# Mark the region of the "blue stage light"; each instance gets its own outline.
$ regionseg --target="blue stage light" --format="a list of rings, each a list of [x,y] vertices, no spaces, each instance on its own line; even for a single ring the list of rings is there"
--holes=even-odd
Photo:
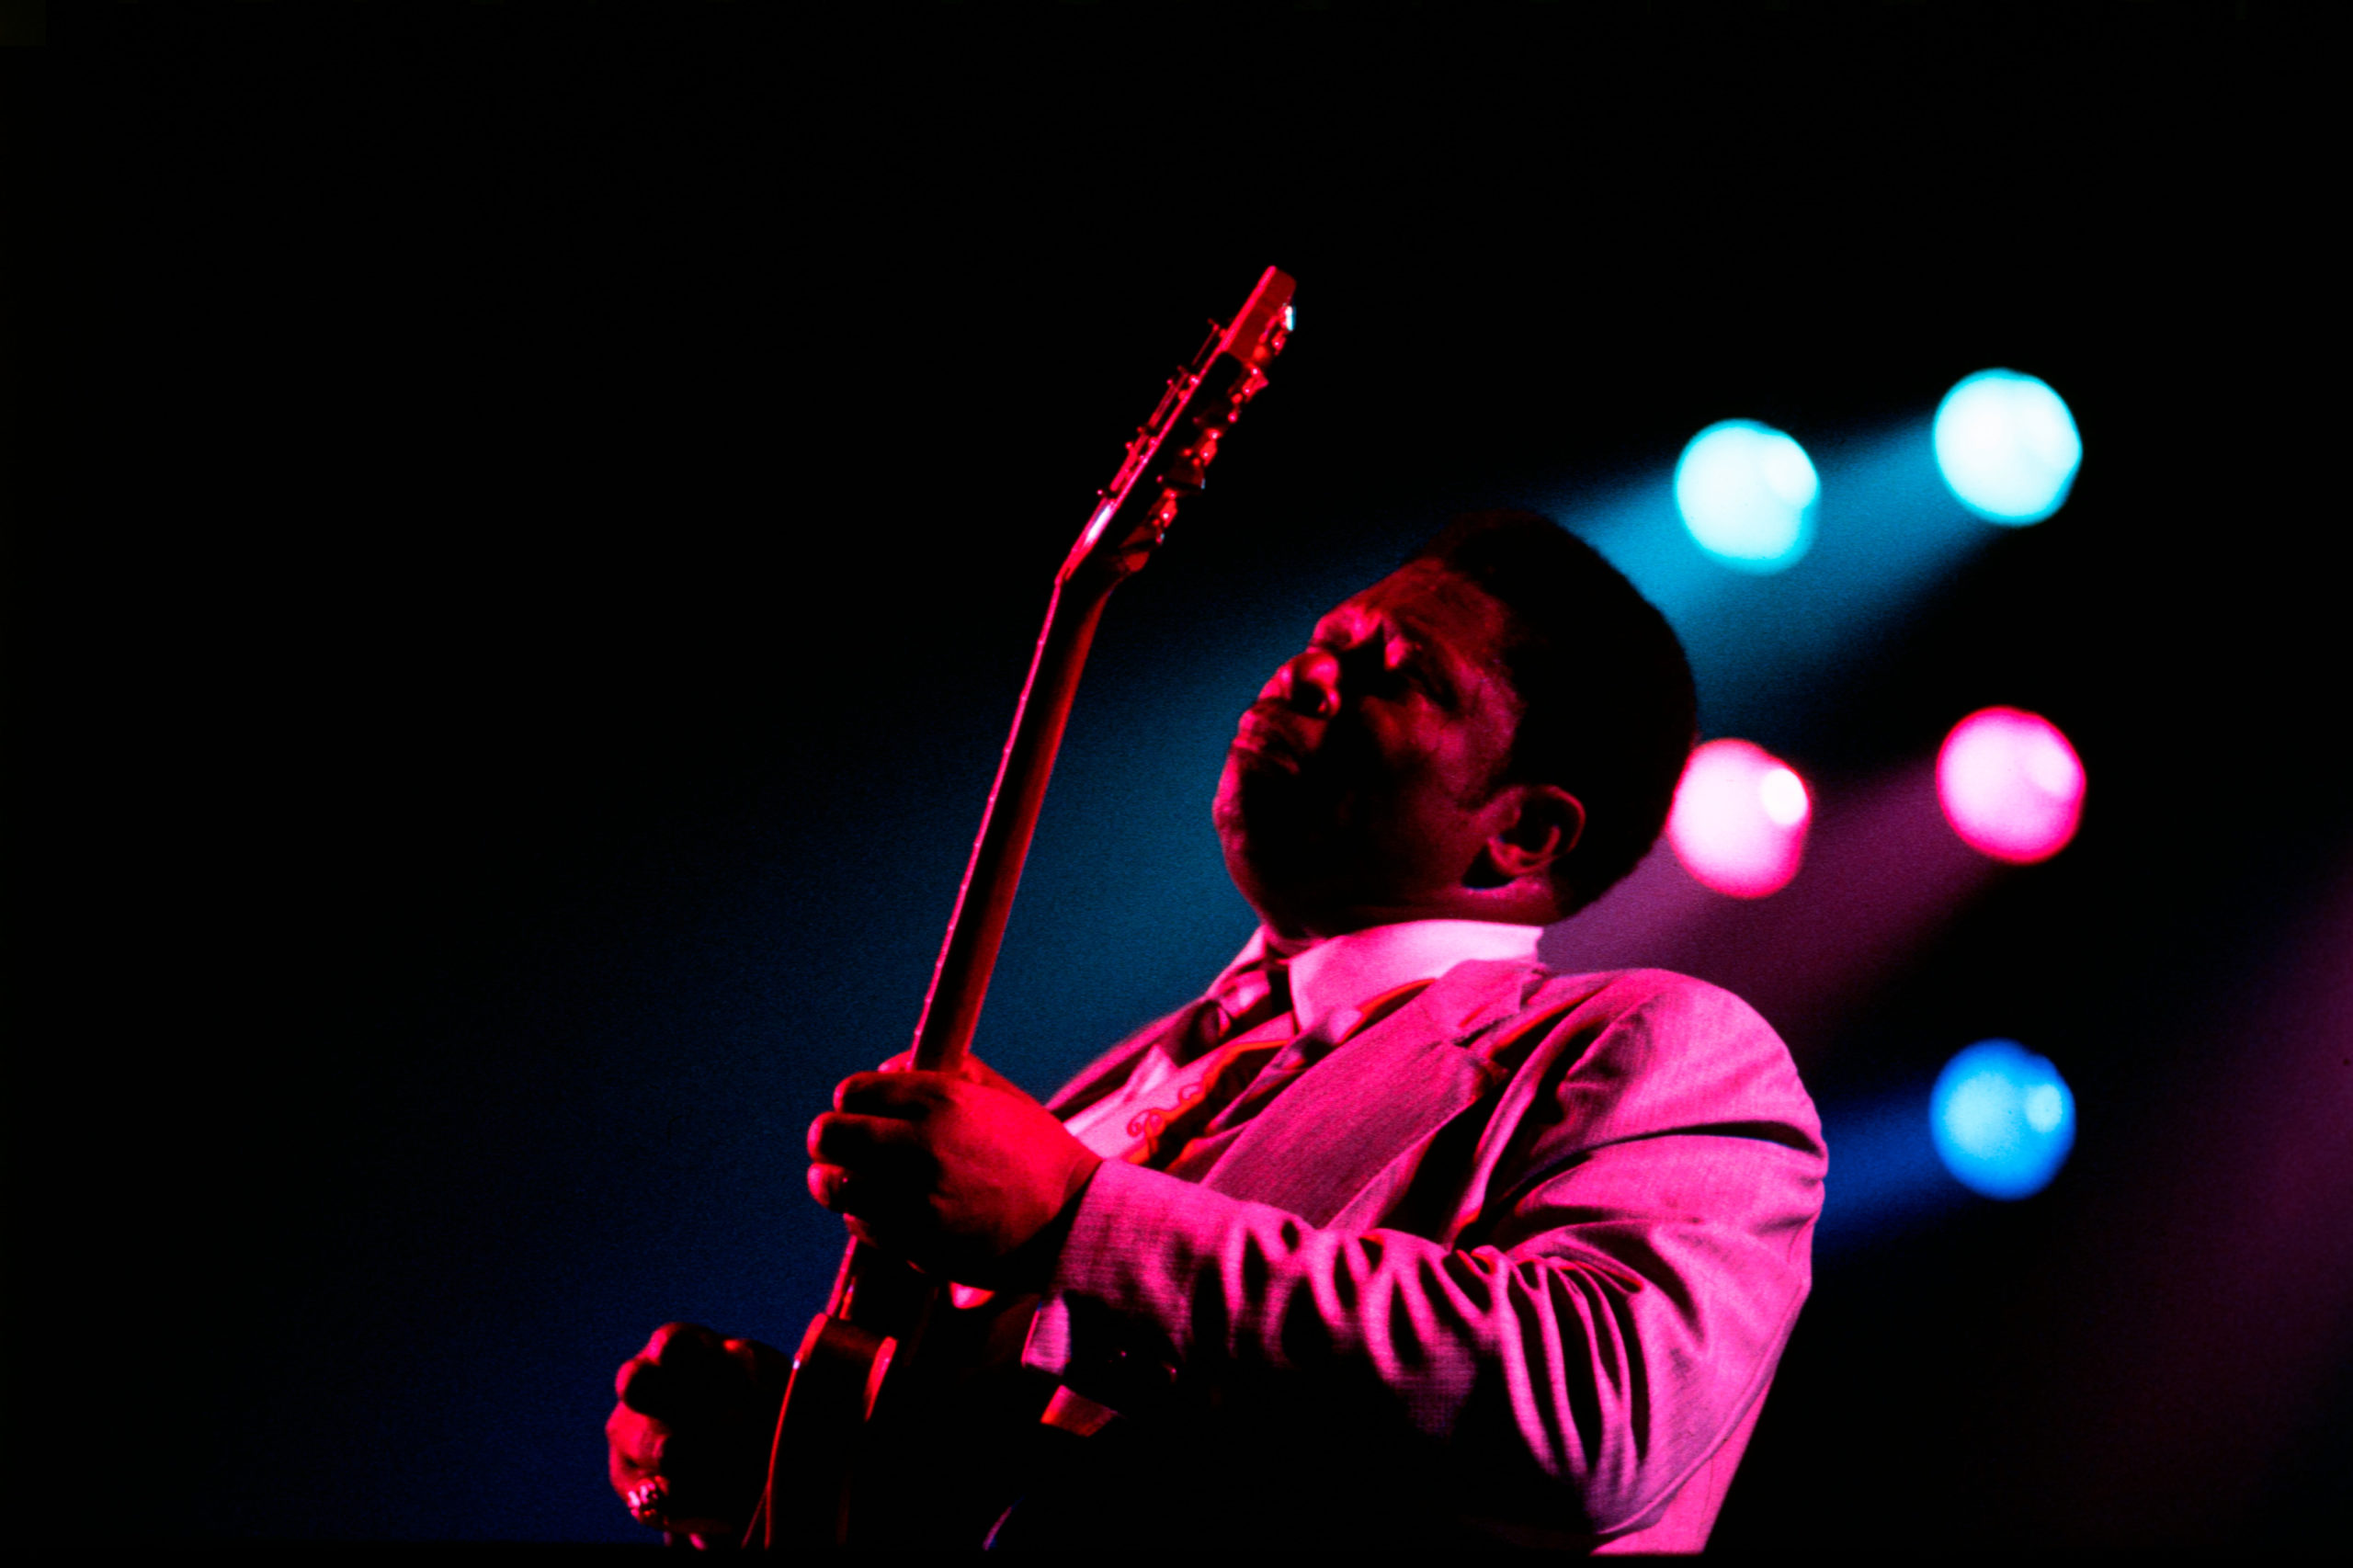
[[[1704,428],[1686,448],[1676,468],[1674,489],[1677,506],[1690,535],[1715,559],[1743,570],[1759,573],[1779,572],[1802,557],[1812,540],[1819,483],[1815,469],[1802,447],[1790,436],[1752,421],[1732,419]]]
[[[1973,512],[1995,522],[2016,526],[2036,522],[2056,511],[2066,496],[2081,460],[2082,442],[2067,405],[2050,386],[2035,377],[1996,369],[1972,375],[1956,385],[1942,401],[1934,420],[1933,441],[1939,472],[1956,496]]]
[[[2052,1063],[2009,1040],[1988,1040],[1957,1052],[1939,1075],[1930,1097],[1931,1134],[1939,1156],[1956,1179],[1983,1195],[2006,1200],[2026,1198],[2044,1187],[2065,1161],[2075,1135],[2075,1108],[2071,1091]]]

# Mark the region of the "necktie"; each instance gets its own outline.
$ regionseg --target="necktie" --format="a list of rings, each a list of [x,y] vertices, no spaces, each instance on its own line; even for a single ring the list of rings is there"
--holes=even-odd
[[[1290,999],[1286,965],[1279,960],[1231,974],[1211,993],[1191,1026],[1192,1039],[1185,1053],[1186,1059],[1248,1033],[1290,1011]]]
[[[1115,1157],[1160,1169],[1183,1152],[1202,1125],[1248,1086],[1260,1069],[1294,1037],[1291,1028],[1271,1028],[1279,1018],[1288,1024],[1291,1006],[1286,963],[1278,959],[1230,975],[1192,1008],[1190,1017],[1175,1025],[1161,1050],[1185,1067],[1141,1107],[1118,1093],[1072,1117],[1069,1124],[1074,1131],[1108,1114],[1122,1118],[1128,1147]],[[1059,1386],[1040,1420],[1088,1437],[1116,1418],[1116,1413]],[[1108,1146],[1097,1141],[1093,1146],[1109,1154]]]
[[[1231,975],[1195,1008],[1167,1052],[1180,1066],[1155,1088],[1119,1108],[1125,1115],[1120,1130],[1131,1142],[1121,1158],[1157,1168],[1238,1094],[1290,1038],[1289,989],[1279,961]]]

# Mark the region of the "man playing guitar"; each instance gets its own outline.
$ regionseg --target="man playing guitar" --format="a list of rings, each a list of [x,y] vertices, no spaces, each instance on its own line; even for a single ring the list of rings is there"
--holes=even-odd
[[[992,1544],[1013,1547],[1534,1545],[1591,1551],[1695,1551],[1704,1544],[1805,1294],[1825,1162],[1818,1121],[1784,1045],[1754,1010],[1722,990],[1659,970],[1560,976],[1537,961],[1540,931],[1595,900],[1651,848],[1695,734],[1691,676],[1671,630],[1615,570],[1553,522],[1524,513],[1459,518],[1410,562],[1326,614],[1240,720],[1213,803],[1227,868],[1263,926],[1201,1001],[1121,1044],[1043,1104],[970,1058],[952,1074],[886,1069],[848,1077],[808,1131],[810,1192],[867,1241],[946,1280],[997,1365],[989,1410],[1020,1428],[961,1434],[952,1442],[1054,1461],[1011,1463]],[[674,1324],[621,1369],[609,1436],[613,1483],[645,1522],[722,1545],[751,1519],[786,1363],[779,1352]],[[982,1544],[985,1517],[948,1520],[928,1540]],[[892,1511],[924,1513],[923,1478],[908,1473]]]

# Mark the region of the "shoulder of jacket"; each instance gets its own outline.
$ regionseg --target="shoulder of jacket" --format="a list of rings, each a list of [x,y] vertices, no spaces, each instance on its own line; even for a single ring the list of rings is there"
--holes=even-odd
[[[1457,965],[1441,977],[1440,985],[1480,1007],[1483,1023],[1571,1009],[1614,1015],[1642,1011],[1663,1014],[1692,1013],[1753,1020],[1763,1027],[1762,1016],[1736,994],[1714,983],[1673,971],[1651,968],[1563,973],[1531,960],[1471,960]]]
[[[1649,967],[1574,974],[1559,974],[1549,971],[1530,999],[1538,1006],[1557,999],[1568,999],[1614,1012],[1696,1013],[1753,1020],[1761,1027],[1769,1028],[1751,1006],[1734,993],[1714,983],[1674,971]]]
[[[1539,965],[1494,965],[1490,968],[1518,971],[1489,976],[1489,1006],[1472,1022],[1477,1052],[1499,1068],[1507,1069],[1535,1055],[1583,1054],[1599,1046],[1648,1057],[1700,1049],[1718,1058],[1755,1053],[1786,1061],[1788,1049],[1768,1021],[1737,994],[1711,983],[1665,969],[1634,969],[1563,975]]]

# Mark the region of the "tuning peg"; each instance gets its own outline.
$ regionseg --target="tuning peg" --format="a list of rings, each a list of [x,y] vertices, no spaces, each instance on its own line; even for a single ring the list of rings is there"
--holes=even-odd
[[[1228,395],[1228,404],[1225,419],[1230,423],[1236,419],[1242,407],[1268,384],[1268,378],[1254,364],[1245,371]]]

